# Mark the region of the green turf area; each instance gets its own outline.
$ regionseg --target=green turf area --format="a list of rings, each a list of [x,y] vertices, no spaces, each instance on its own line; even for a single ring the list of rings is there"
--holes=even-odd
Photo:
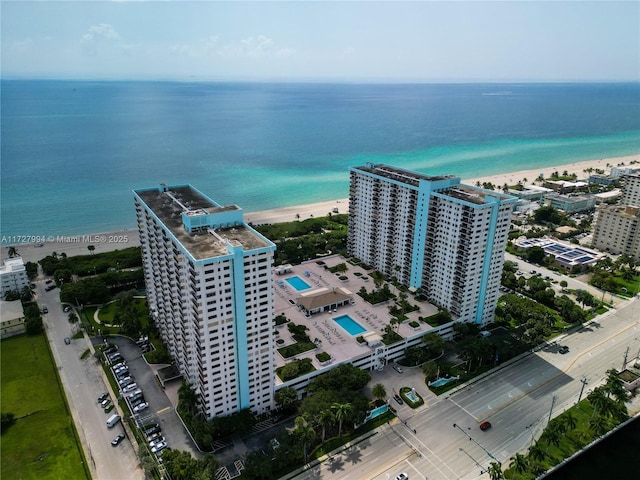
[[[61,479],[70,480],[90,478],[83,465],[84,460],[71,417],[66,405],[64,395],[58,380],[56,367],[50,354],[45,336],[23,336],[3,340],[0,345],[1,355],[1,378],[0,403],[3,413],[12,412],[17,420],[2,436],[1,463],[0,477],[8,479]]]

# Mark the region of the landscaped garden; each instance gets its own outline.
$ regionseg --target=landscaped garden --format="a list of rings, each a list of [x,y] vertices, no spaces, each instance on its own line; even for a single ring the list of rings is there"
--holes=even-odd
[[[26,336],[22,335],[1,341],[1,379],[0,402],[2,409],[2,436],[1,477],[8,479],[46,479],[57,480],[62,478],[69,480],[90,479],[86,463],[58,376],[56,367],[50,353],[47,341],[44,335]]]

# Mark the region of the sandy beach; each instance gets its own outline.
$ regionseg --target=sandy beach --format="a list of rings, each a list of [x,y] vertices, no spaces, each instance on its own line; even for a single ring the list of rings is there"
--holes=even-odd
[[[33,244],[23,244],[15,247],[25,261],[35,262],[54,252],[59,254],[64,252],[69,256],[89,254],[88,247],[92,244],[95,248],[94,253],[116,250],[140,245],[138,231],[133,229],[125,231],[74,236],[59,236],[48,239],[39,248]],[[499,190],[504,184],[515,185],[520,181],[525,185],[531,185],[541,174],[546,178],[556,171],[562,174],[565,170],[569,175],[576,174],[578,179],[586,180],[589,176],[588,169],[603,170],[606,175],[610,173],[611,167],[620,166],[628,166],[636,161],[640,169],[640,153],[629,156],[599,159],[514,172],[472,179],[462,179],[462,183],[473,185],[491,182]],[[338,213],[347,213],[350,201],[346,198],[292,207],[254,212],[245,212],[244,217],[245,221],[254,225],[279,223],[325,216],[337,209]],[[0,257],[3,259],[8,257],[8,247],[2,247]]]

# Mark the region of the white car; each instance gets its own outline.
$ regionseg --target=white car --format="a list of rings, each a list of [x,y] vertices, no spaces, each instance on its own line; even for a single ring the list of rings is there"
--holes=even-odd
[[[152,447],[151,449],[152,453],[157,453],[167,447],[167,446],[166,442],[161,442]]]
[[[402,473],[397,476],[396,476],[395,480],[408,480],[409,477],[408,476],[406,473]]]
[[[142,402],[133,408],[134,413],[138,413],[143,410],[149,407],[149,406],[148,402]]]
[[[136,389],[137,389],[137,385],[136,383],[132,383],[127,385],[122,389],[123,393],[127,393],[131,392]]]

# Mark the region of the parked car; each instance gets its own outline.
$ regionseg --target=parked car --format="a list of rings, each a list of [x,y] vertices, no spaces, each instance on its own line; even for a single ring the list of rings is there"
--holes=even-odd
[[[144,432],[147,436],[155,434],[161,432],[161,427],[157,424],[152,424],[154,425],[149,425],[145,426]]]
[[[162,442],[158,444],[151,448],[152,453],[157,453],[167,447],[167,446],[166,442]]]
[[[111,445],[113,446],[117,446],[124,440],[125,436],[124,434],[119,434],[111,441]]]
[[[480,424],[480,429],[483,431],[485,431],[491,428],[492,426],[492,425],[489,421],[485,421]]]
[[[159,444],[160,443],[165,442],[165,441],[164,437],[160,435],[153,440],[151,441],[149,441],[149,446],[152,447],[153,447]]]
[[[69,337],[65,337],[64,340],[65,344],[69,345],[71,342],[71,341]]]
[[[72,307],[69,305],[65,305],[63,308],[63,312],[67,313],[67,312],[71,311]]]
[[[402,405],[404,403],[402,399],[398,394],[394,394],[394,400],[400,405]]]
[[[97,399],[99,403],[103,401],[108,398],[109,398],[109,394],[108,392],[104,392]]]
[[[392,367],[395,371],[399,373],[403,373],[403,369],[400,365],[396,364],[395,363]]]
[[[47,312],[48,314],[48,310],[47,306],[43,305],[42,308],[42,313],[46,314]]]
[[[124,386],[123,385],[122,392],[125,393],[129,393],[137,389],[137,384],[135,383],[131,383]]]
[[[122,386],[126,384],[128,383],[126,382],[132,381],[132,377],[128,376],[126,377],[124,377],[118,380],[119,385]]]
[[[113,404],[112,403],[110,399],[106,399],[101,403],[101,407],[106,410],[106,408]]]
[[[134,407],[133,409],[134,413],[138,413],[148,408],[149,406],[148,402],[142,402]]]
[[[105,407],[104,412],[107,413],[111,412],[114,408],[114,404],[112,403],[110,403]]]
[[[396,476],[395,480],[407,480],[409,479],[408,474],[403,472],[397,476]]]
[[[559,353],[564,354],[568,353],[569,351],[569,347],[565,345],[566,346],[560,346],[559,351]]]

